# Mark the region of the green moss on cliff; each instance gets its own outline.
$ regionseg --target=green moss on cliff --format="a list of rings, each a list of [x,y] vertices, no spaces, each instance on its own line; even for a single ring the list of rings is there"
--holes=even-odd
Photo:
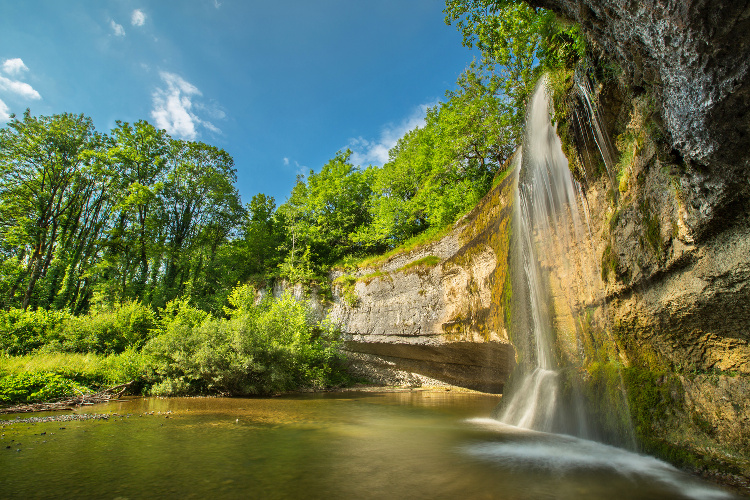
[[[415,271],[422,269],[428,269],[434,267],[440,263],[440,258],[433,255],[429,255],[424,257],[406,264],[397,269],[395,272],[405,272],[410,270]]]

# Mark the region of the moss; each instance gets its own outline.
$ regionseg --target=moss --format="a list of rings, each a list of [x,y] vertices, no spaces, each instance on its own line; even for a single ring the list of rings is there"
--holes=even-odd
[[[624,370],[623,374],[626,384],[631,413],[636,432],[639,437],[650,437],[657,429],[658,425],[669,417],[668,412],[672,411],[676,403],[681,402],[682,392],[682,387],[675,374],[664,371],[656,371],[635,367],[631,367]]]
[[[334,284],[341,286],[342,294],[341,293],[342,300],[351,308],[356,308],[359,304],[359,299],[355,288],[357,280],[354,276],[348,275],[342,275],[334,280]]]
[[[433,255],[429,255],[420,259],[413,261],[402,266],[394,272],[404,272],[411,269],[424,268],[430,268],[434,267],[439,264],[441,260],[439,257]]]
[[[583,374],[581,388],[585,403],[590,410],[591,419],[590,426],[599,434],[601,439],[612,444],[624,446],[630,445],[633,441],[631,418],[627,396],[623,386],[622,365],[618,362],[604,360],[589,363]]]
[[[513,171],[512,165],[512,161],[509,161],[500,169],[496,172],[493,178],[492,184],[492,188],[494,188],[501,184]]]
[[[501,309],[503,310],[504,314],[503,318],[505,327],[508,332],[511,343],[513,340],[512,320],[513,316],[512,311],[513,295],[513,291],[511,275],[510,273],[505,273],[505,280],[502,286],[501,303]]]
[[[352,268],[362,269],[381,266],[386,263],[395,256],[411,252],[435,242],[438,241],[450,233],[450,231],[454,228],[454,224],[449,224],[442,227],[433,227],[409,239],[399,246],[381,255],[371,256],[355,261],[347,262],[347,265]]]
[[[659,219],[657,214],[652,213],[650,202],[647,198],[640,205],[640,209],[642,216],[642,222],[644,231],[643,238],[646,244],[654,253],[657,257],[661,257],[663,250],[663,245],[661,237],[661,228]]]
[[[381,271],[382,270],[378,270],[363,276],[357,278],[357,281],[361,281],[368,285],[374,281],[375,279],[384,278],[392,279],[389,273]]]
[[[603,252],[601,264],[601,273],[602,281],[606,282],[609,276],[616,277],[619,264],[619,255],[614,251],[611,243],[608,243]]]
[[[568,160],[569,168],[572,174],[577,180],[582,181],[586,176],[585,168],[580,159],[571,123],[574,115],[574,100],[573,96],[574,78],[574,69],[560,68],[547,74],[554,115],[552,120],[556,126],[557,134],[560,139],[563,152]],[[597,171],[606,171],[602,162],[601,166],[597,165]]]

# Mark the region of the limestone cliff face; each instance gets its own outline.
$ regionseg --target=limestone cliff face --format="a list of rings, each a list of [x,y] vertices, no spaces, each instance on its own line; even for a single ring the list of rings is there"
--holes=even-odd
[[[735,470],[746,484],[750,473],[750,422],[749,383],[750,379],[750,218],[742,200],[736,200],[725,209],[734,211],[730,220],[712,211],[702,212],[693,187],[695,174],[679,157],[675,157],[649,122],[641,97],[631,92],[618,106],[620,119],[607,123],[612,137],[639,136],[638,145],[620,139],[620,185],[611,187],[605,179],[592,184],[587,191],[587,202],[594,220],[607,312],[630,382],[631,406],[648,451],[659,452],[665,445],[699,459],[700,467]],[[608,103],[603,87],[603,105]]]
[[[490,192],[472,212],[463,218],[442,239],[409,252],[396,255],[376,265],[349,274],[334,272],[334,303],[329,316],[339,324],[349,340],[348,347],[359,361],[355,365],[369,375],[390,381],[426,383],[447,383],[499,393],[514,364],[514,353],[504,322],[503,298],[508,292],[508,240],[514,181],[512,174]]]

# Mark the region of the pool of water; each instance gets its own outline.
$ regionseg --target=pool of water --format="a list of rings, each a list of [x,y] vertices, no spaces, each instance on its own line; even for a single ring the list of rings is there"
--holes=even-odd
[[[681,472],[658,460],[575,438],[520,430],[486,418],[500,398],[476,393],[411,391],[383,393],[357,392],[244,399],[212,398],[141,398],[85,408],[78,413],[109,413],[108,420],[2,424],[0,446],[0,498],[379,498],[598,499],[733,498],[730,493]]]

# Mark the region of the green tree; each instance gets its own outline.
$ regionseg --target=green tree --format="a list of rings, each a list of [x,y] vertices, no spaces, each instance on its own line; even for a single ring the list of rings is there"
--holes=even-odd
[[[192,288],[191,293],[204,297],[214,295],[219,285],[215,276],[208,280],[205,271],[213,267],[219,247],[225,243],[244,215],[239,195],[234,185],[236,178],[233,159],[224,150],[199,142],[172,140],[168,160],[169,170],[164,183],[163,198],[167,236],[165,244],[165,275],[163,279],[163,291],[160,302],[165,303],[183,292],[188,284]]]
[[[283,221],[277,216],[275,199],[260,192],[254,196],[246,207],[247,216],[242,224],[239,237],[235,243],[237,256],[241,263],[242,275],[237,281],[243,281],[254,275],[262,276],[276,271],[278,265],[281,261],[278,247],[283,244],[284,232]]]
[[[469,48],[476,47],[482,54],[481,66],[492,72],[499,83],[500,96],[506,103],[505,109],[512,117],[513,127],[522,128],[526,105],[541,71],[562,66],[572,67],[585,53],[585,42],[578,26],[562,24],[552,12],[539,8],[533,8],[521,0],[446,0],[445,21],[448,25],[455,23],[463,36],[463,44]]]
[[[114,175],[118,178],[118,202],[107,244],[108,249],[102,269],[105,279],[100,286],[100,290],[110,302],[134,298],[148,302],[146,295],[149,281],[153,284],[159,272],[165,237],[165,221],[161,193],[166,179],[169,138],[164,130],[158,130],[146,121],[141,120],[132,125],[118,121],[117,126],[112,132],[113,143],[108,155],[115,167]]]
[[[459,78],[457,90],[446,92],[446,101],[428,110],[424,126],[408,132],[389,153],[389,160],[378,173],[374,185],[374,195],[371,200],[372,223],[358,231],[355,238],[363,242],[377,242],[386,247],[392,247],[425,230],[450,224],[474,206],[489,189],[494,175],[504,167],[520,138],[520,129],[514,126],[512,115],[508,113],[504,102],[498,95],[499,79],[488,71],[473,65]]]
[[[6,305],[15,305],[17,289],[24,287],[21,305],[25,310],[30,304],[39,279],[46,276],[61,241],[68,243],[73,241],[74,227],[80,223],[84,205],[88,202],[86,186],[92,186],[91,169],[96,157],[93,153],[103,140],[95,131],[91,119],[82,115],[62,114],[49,117],[32,117],[28,109],[21,119],[14,118],[0,133],[0,231],[5,255],[15,259],[16,265],[13,270],[12,283],[4,300]]]
[[[278,209],[285,222],[288,236],[283,249],[288,253],[284,269],[290,270],[303,265],[306,253],[313,266],[329,266],[346,255],[356,253],[362,249],[360,243],[351,238],[359,226],[370,224],[370,213],[368,209],[376,169],[370,168],[362,169],[350,163],[351,151],[338,152],[336,156],[323,166],[319,174],[311,171],[306,180],[300,177],[291,194],[288,201]]]

